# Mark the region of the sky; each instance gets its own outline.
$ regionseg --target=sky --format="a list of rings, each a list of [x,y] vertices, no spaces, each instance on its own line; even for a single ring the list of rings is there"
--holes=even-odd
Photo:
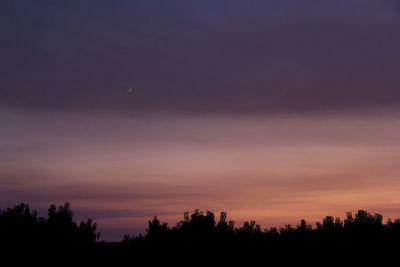
[[[143,233],[148,221],[155,215],[172,225],[183,217],[184,211],[198,208],[215,212],[227,211],[238,227],[244,220],[256,220],[262,227],[294,225],[304,218],[311,223],[327,215],[344,217],[346,211],[362,209],[383,214],[387,218],[400,218],[400,169],[398,162],[400,158],[400,2],[363,0],[313,1],[255,1],[176,1],[31,1],[8,0],[0,2],[0,210],[24,201],[44,215],[49,204],[69,201],[77,219],[92,217],[96,222],[104,240],[121,240],[123,235]]]

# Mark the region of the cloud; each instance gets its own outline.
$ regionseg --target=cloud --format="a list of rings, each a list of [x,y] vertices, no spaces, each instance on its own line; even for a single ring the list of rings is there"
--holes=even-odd
[[[283,3],[265,2],[246,3],[234,1],[218,4],[208,1],[196,4],[171,1],[167,4],[118,3],[112,6],[105,2],[93,4],[55,3],[35,3],[28,12],[23,4],[9,4],[3,9],[6,41],[1,44],[3,60],[0,66],[3,76],[0,86],[0,105],[33,109],[89,111],[111,111],[129,114],[169,112],[183,114],[261,114],[341,112],[352,112],[356,109],[397,108],[400,98],[398,87],[400,83],[396,70],[399,69],[400,46],[398,10],[391,2],[351,1],[330,3],[310,1],[299,4],[294,0]],[[135,94],[127,94],[126,87],[135,86]]]
[[[200,193],[187,186],[175,185],[159,183],[140,183],[135,182],[128,184],[120,184],[122,183],[111,184],[113,177],[109,177],[110,181],[106,184],[96,183],[68,183],[68,180],[63,180],[57,183],[53,184],[49,182],[42,184],[33,177],[31,177],[30,185],[22,184],[17,185],[13,184],[9,185],[3,184],[0,190],[2,195],[2,200],[9,203],[13,203],[24,200],[29,203],[64,202],[68,201],[73,202],[77,202],[106,203],[110,204],[139,201],[165,200],[181,198],[190,199],[197,198]],[[29,178],[29,173],[25,175]]]
[[[399,9],[396,1],[289,1],[221,1],[115,2],[99,1],[95,3],[8,1],[0,11],[0,31],[5,40],[0,45],[0,180],[0,207],[24,201],[45,210],[49,203],[71,201],[78,216],[92,215],[111,237],[121,229],[143,229],[149,216],[160,215],[172,222],[184,211],[191,208],[227,210],[234,220],[255,219],[264,224],[295,222],[301,215],[315,221],[328,212],[341,217],[347,209],[368,208],[385,211],[394,218],[397,210],[399,139],[398,109],[400,98],[398,70],[400,59]]]

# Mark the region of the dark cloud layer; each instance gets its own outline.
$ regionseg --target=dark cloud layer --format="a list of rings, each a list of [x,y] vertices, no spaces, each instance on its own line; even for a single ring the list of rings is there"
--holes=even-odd
[[[377,108],[395,108],[400,102],[399,78],[400,58],[400,9],[396,1],[348,1],[341,1],[175,1],[2,1],[0,11],[0,105],[12,107],[76,110],[98,109],[128,112],[229,113],[272,113],[293,112],[300,113]]]

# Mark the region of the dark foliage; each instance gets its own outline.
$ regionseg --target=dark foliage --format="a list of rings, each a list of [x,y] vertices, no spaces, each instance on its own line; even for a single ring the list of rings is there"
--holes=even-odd
[[[382,215],[369,213],[361,209],[355,214],[347,213],[344,220],[328,216],[313,227],[303,219],[297,226],[286,225],[280,228],[262,229],[255,221],[245,222],[241,227],[235,227],[233,221],[228,221],[226,212],[222,212],[217,222],[212,212],[202,212],[196,209],[193,213],[185,212],[183,220],[170,227],[155,217],[148,223],[147,234],[134,237],[125,234],[123,241],[119,243],[96,242],[99,237],[94,223],[90,219],[79,224],[73,221],[73,214],[68,203],[62,206],[50,205],[47,218],[38,217],[36,212],[30,210],[28,205],[23,204],[0,212],[0,243],[2,247],[16,251],[27,249],[33,251],[44,250],[68,253],[70,258],[80,253],[97,261],[128,262],[133,258],[138,262],[144,260],[150,263],[171,261],[178,262],[209,260],[220,262],[258,261],[263,260],[269,262],[300,262],[305,261],[310,264],[326,261],[339,263],[343,260],[351,261],[355,264],[379,259],[381,263],[386,259],[393,259],[400,247],[400,219],[383,221]]]
[[[135,237],[125,236],[121,246],[129,255],[136,254],[151,259],[154,254],[166,259],[188,259],[186,260],[205,258],[214,259],[222,263],[227,261],[236,263],[244,261],[248,264],[255,261],[280,262],[319,264],[326,262],[339,264],[344,262],[356,264],[370,263],[376,260],[381,263],[396,256],[400,245],[400,218],[394,221],[390,220],[384,223],[380,214],[371,214],[361,209],[355,214],[347,213],[345,221],[328,215],[314,227],[303,220],[296,226],[286,225],[278,229],[274,227],[267,229],[262,229],[255,221],[245,222],[241,227],[234,227],[234,221],[227,221],[227,214],[223,211],[217,223],[212,212],[203,213],[197,209],[194,213],[185,212],[183,221],[178,222],[175,226],[170,227],[165,223],[161,223],[156,216],[148,224],[147,235]]]
[[[23,204],[4,210],[0,210],[0,246],[3,252],[12,253],[18,252],[31,253],[29,254],[38,253],[43,254],[43,252],[52,253],[59,253],[63,251],[66,253],[77,253],[83,250],[93,250],[99,237],[99,233],[96,232],[96,224],[90,219],[83,221],[78,224],[73,220],[73,213],[68,202],[60,206],[51,205],[48,210],[48,214],[47,218],[39,217],[36,211],[31,211],[28,205]]]

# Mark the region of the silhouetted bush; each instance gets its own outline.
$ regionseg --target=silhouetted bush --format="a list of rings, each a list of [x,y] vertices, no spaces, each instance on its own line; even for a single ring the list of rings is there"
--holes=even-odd
[[[226,212],[221,212],[219,220],[215,219],[214,213],[196,210],[192,213],[185,212],[182,220],[170,227],[155,216],[148,224],[145,235],[131,236],[126,234],[120,243],[97,242],[99,234],[96,230],[96,224],[90,219],[77,223],[73,219],[73,213],[68,202],[58,207],[50,205],[47,218],[39,217],[36,211],[31,211],[28,205],[23,204],[0,211],[0,243],[3,249],[23,251],[23,249],[53,251],[67,253],[69,258],[74,256],[73,252],[79,252],[98,261],[111,258],[115,262],[127,262],[133,257],[137,260],[191,260],[201,257],[215,257],[223,262],[228,259],[233,261],[241,259],[268,259],[269,262],[293,260],[305,260],[310,263],[318,259],[338,260],[348,256],[357,262],[374,257],[385,259],[395,255],[400,247],[400,219],[388,220],[384,224],[382,215],[360,210],[355,214],[348,212],[344,220],[330,216],[324,218],[313,227],[303,219],[296,227],[288,224],[278,228],[263,229],[254,221],[245,221],[241,227],[235,227],[233,221],[228,221]]]
[[[45,249],[49,250],[66,249],[74,249],[94,247],[100,234],[96,232],[96,224],[90,219],[83,221],[78,225],[73,219],[73,213],[68,202],[62,205],[57,208],[54,204],[48,210],[48,218],[38,217],[37,211],[31,211],[28,205],[23,203],[19,205],[5,210],[0,210],[0,243],[2,248],[13,248],[17,249],[24,248],[34,250]]]

